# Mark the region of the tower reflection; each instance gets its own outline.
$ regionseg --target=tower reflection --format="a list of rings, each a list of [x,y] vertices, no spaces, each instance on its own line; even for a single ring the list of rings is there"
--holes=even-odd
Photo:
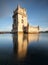
[[[39,41],[39,34],[28,34],[28,43],[33,42],[31,43]]]
[[[17,57],[18,58],[20,59],[25,58],[27,52],[28,46],[30,42],[34,42],[35,40],[35,42],[39,40],[39,35],[37,34],[25,34],[21,33],[23,34],[13,34],[13,45],[14,53]]]
[[[19,58],[24,58],[27,52],[27,48],[28,44],[27,35],[25,34],[13,34],[13,47],[14,45],[13,49],[14,47],[14,52],[17,56]]]

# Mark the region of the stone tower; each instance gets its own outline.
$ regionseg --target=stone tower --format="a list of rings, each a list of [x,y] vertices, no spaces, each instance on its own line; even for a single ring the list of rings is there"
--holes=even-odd
[[[11,31],[16,32],[28,32],[28,25],[27,18],[26,9],[25,8],[21,8],[19,4],[14,12],[13,17],[13,30]]]

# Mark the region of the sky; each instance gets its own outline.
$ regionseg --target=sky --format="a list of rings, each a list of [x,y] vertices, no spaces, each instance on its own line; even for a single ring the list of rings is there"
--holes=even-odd
[[[26,8],[27,14],[27,18],[30,25],[34,26],[38,26],[39,25],[40,26],[40,30],[44,30],[42,31],[47,30],[48,30],[48,0],[0,0],[0,31],[11,31],[12,29],[13,20],[12,15],[13,17],[13,12],[17,7],[18,3],[22,8]]]

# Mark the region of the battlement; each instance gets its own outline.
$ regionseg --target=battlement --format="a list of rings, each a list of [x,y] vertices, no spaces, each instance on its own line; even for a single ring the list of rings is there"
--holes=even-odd
[[[26,9],[21,7],[18,5],[14,12],[14,14],[19,14],[23,16],[26,16]]]

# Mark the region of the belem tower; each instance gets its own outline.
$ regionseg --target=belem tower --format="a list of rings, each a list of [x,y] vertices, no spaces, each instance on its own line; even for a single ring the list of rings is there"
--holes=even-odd
[[[21,5],[18,5],[13,14],[13,23],[12,28],[13,26],[12,32],[23,33],[39,33],[39,26],[35,27],[29,25],[27,18],[27,16],[26,9],[21,7],[19,6]]]

